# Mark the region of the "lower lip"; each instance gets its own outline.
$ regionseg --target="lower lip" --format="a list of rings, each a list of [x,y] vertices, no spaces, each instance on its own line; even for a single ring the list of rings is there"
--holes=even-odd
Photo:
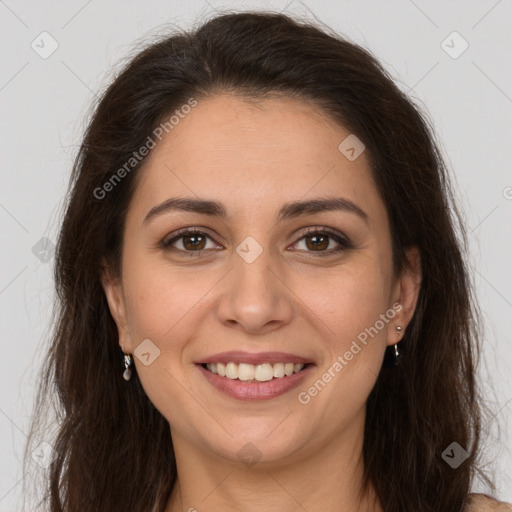
[[[259,382],[247,382],[220,376],[211,372],[200,365],[197,365],[199,369],[212,385],[220,391],[233,398],[246,401],[254,401],[271,399],[283,394],[298,386],[315,365],[309,364],[299,372],[280,378],[275,378],[269,381]]]

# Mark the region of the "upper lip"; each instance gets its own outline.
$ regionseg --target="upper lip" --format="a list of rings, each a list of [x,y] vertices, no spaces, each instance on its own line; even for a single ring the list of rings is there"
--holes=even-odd
[[[231,362],[238,364],[242,363],[246,363],[255,365],[267,363],[273,364],[278,362],[295,364],[300,363],[304,364],[311,363],[312,361],[303,357],[293,354],[281,352],[263,352],[255,353],[240,351],[228,351],[209,356],[196,362],[196,364],[226,363]]]

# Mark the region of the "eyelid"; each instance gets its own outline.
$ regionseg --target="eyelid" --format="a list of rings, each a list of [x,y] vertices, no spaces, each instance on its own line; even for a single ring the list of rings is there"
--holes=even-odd
[[[326,251],[298,251],[314,255],[315,254],[327,256],[353,247],[352,243],[348,237],[341,232],[327,226],[310,226],[304,231],[298,230],[294,235],[294,237],[300,236],[291,245],[295,245],[308,235],[314,234],[327,235],[340,245],[337,248]],[[160,246],[164,249],[179,253],[196,254],[200,254],[213,250],[211,249],[203,249],[196,251],[187,251],[172,247],[173,243],[190,233],[204,235],[218,245],[220,245],[210,233],[208,229],[201,227],[195,226],[182,228],[174,232],[167,236],[160,242]]]
[[[301,236],[297,241],[301,240],[304,237],[308,235],[317,233],[322,234],[327,234],[336,239],[336,238],[340,239],[342,243],[346,244],[347,246],[352,244],[349,238],[343,233],[327,226],[313,226],[308,228],[303,232],[302,232]]]
[[[190,233],[204,235],[213,241],[217,244],[220,245],[215,239],[209,232],[208,228],[197,226],[189,227],[182,228],[164,237],[160,243],[160,244],[164,249],[168,249],[172,247],[172,243],[176,241]],[[198,251],[185,251],[178,249],[175,250],[179,252],[200,253],[209,249],[205,249]]]

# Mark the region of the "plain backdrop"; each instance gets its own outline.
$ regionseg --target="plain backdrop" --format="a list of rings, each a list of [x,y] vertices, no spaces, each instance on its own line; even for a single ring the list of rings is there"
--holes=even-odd
[[[105,1],[31,1],[0,0],[1,65],[0,69],[1,169],[0,217],[1,237],[0,309],[2,330],[0,364],[0,512],[17,512],[21,489],[21,460],[41,359],[49,330],[53,300],[52,245],[56,239],[60,211],[71,168],[93,98],[110,79],[120,60],[135,48],[143,36],[162,33],[175,26],[187,28],[225,10],[274,10],[318,20],[374,52],[399,83],[431,117],[456,184],[458,199],[464,210],[471,244],[471,269],[485,322],[485,349],[479,375],[488,402],[494,412],[484,454],[497,478],[499,498],[512,502],[512,461],[510,443],[512,428],[512,361],[511,346],[512,290],[511,253],[512,177],[511,173],[512,61],[511,1],[319,1],[301,2]]]

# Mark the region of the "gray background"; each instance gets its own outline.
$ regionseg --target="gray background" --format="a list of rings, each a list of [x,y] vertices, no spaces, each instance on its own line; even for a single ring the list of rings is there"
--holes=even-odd
[[[485,351],[480,371],[481,382],[494,415],[484,454],[497,478],[500,499],[512,501],[512,460],[510,447],[512,407],[512,357],[510,348],[512,307],[511,248],[512,177],[510,173],[512,117],[511,1],[372,1],[250,2],[207,2],[59,1],[36,2],[0,0],[0,31],[2,54],[0,85],[2,180],[0,199],[1,246],[0,307],[2,326],[0,369],[0,512],[18,511],[22,477],[20,463],[43,348],[50,324],[53,296],[51,243],[40,242],[43,236],[54,242],[72,162],[78,146],[91,100],[108,81],[120,60],[144,40],[175,25],[186,28],[221,10],[271,9],[318,19],[374,52],[401,85],[431,115],[448,164],[455,176],[459,200],[464,210],[471,243],[471,265],[476,288],[485,321]],[[49,36],[38,36],[45,30],[59,44],[55,52],[45,59],[30,46],[34,40],[40,53],[51,48]]]

